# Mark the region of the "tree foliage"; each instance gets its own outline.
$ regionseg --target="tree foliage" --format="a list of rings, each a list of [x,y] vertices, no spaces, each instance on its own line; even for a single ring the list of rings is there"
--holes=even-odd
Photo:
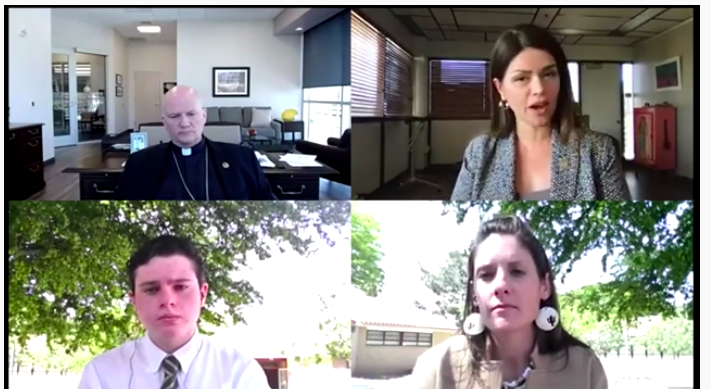
[[[362,291],[367,295],[373,297],[377,296],[382,290],[384,279],[384,273],[380,265],[383,254],[378,239],[378,234],[380,230],[379,224],[373,216],[368,214],[360,213],[354,210],[351,219],[351,284]]]
[[[463,319],[463,311],[465,303],[466,285],[468,280],[467,269],[466,270],[468,254],[466,251],[452,251],[439,269],[432,271],[421,267],[421,274],[422,280],[425,284],[437,297],[436,304],[436,308],[433,313],[453,320],[457,323],[461,323]],[[425,310],[424,305],[417,301],[415,305]]]
[[[634,340],[638,350],[648,350],[648,352],[662,356],[666,355],[670,356],[689,355],[693,355],[694,347],[693,321],[677,316],[678,317],[664,318],[658,317],[653,319],[649,324]]]
[[[602,249],[604,255],[601,260],[602,269],[615,279],[610,282],[594,285],[584,288],[574,295],[582,309],[592,311],[598,320],[607,320],[613,317],[620,322],[632,322],[639,317],[662,315],[669,317],[676,315],[675,298],[683,302],[683,314],[688,318],[693,318],[693,300],[694,289],[692,278],[694,257],[693,244],[694,202],[659,201],[613,202],[514,202],[499,202],[445,203],[445,212],[455,211],[460,224],[471,209],[487,215],[493,212],[516,215],[528,221],[538,238],[547,249],[555,273],[563,281],[578,260],[595,249]]]
[[[45,335],[49,346],[66,348],[69,353],[87,347],[108,349],[135,335],[138,328],[132,309],[126,298],[128,286],[125,270],[127,260],[142,243],[160,234],[170,233],[188,237],[196,244],[205,257],[210,292],[200,319],[208,325],[220,326],[229,320],[240,322],[239,306],[261,301],[261,297],[248,281],[237,278],[239,270],[245,264],[247,253],[253,253],[261,259],[269,258],[274,250],[281,251],[290,248],[300,255],[307,255],[314,250],[312,234],[303,234],[306,229],[317,231],[317,238],[333,244],[326,227],[342,228],[347,225],[350,215],[350,204],[341,202],[13,202],[9,206],[9,246],[8,253],[9,285],[9,333],[23,348],[29,338]]]

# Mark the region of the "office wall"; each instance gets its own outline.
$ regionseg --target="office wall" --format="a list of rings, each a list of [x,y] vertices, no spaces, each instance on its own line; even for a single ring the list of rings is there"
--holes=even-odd
[[[635,99],[634,106],[642,106],[646,103],[652,104],[669,103],[677,107],[677,174],[692,179],[694,178],[694,142],[699,141],[694,138],[694,118],[694,92],[695,84],[699,81],[694,79],[694,45],[693,22],[687,23],[661,35],[635,46],[634,51],[633,84]],[[681,76],[682,86],[681,90],[657,92],[654,87],[654,64],[677,56],[681,57]]]
[[[52,91],[52,74],[50,70],[52,58],[52,21],[50,9],[32,8],[11,8],[9,12],[7,29],[8,39],[7,68],[8,76],[8,105],[10,109],[10,122],[39,122],[44,124],[43,131],[43,159],[46,161],[54,158],[53,98]]]
[[[176,42],[157,42],[131,41],[128,45],[128,79],[133,84],[136,72],[152,71],[161,73],[162,77],[162,82],[177,82],[177,46]],[[132,89],[127,99],[128,105],[128,116],[130,125],[134,128],[138,127],[136,120],[135,91]]]
[[[210,21],[179,21],[177,25],[177,82],[194,88],[201,94],[205,106],[272,106],[274,116],[279,116],[283,110],[290,108],[300,111],[303,99],[301,81],[301,56],[302,36],[273,36],[273,22],[269,21],[244,21],[232,22]],[[212,97],[212,67],[251,67],[250,96],[238,98]]]

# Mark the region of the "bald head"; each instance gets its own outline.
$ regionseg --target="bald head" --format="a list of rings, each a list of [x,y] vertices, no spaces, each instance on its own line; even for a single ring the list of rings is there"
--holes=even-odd
[[[177,85],[169,90],[165,95],[163,100],[162,109],[164,114],[175,105],[186,102],[192,103],[202,110],[202,106],[197,92],[194,88],[182,85]]]
[[[194,88],[182,85],[178,85],[169,90],[164,97],[162,107],[162,112],[163,122],[173,143],[183,147],[191,147],[200,142],[203,132],[206,119],[206,113],[202,106],[198,95]]]

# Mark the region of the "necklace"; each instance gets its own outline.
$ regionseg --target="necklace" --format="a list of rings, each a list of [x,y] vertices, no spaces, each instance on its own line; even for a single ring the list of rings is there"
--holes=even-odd
[[[506,381],[502,383],[502,389],[513,389],[520,388],[524,386],[528,377],[530,373],[533,368],[533,363],[530,363],[518,379],[511,381]]]
[[[186,191],[192,200],[196,202],[196,200],[186,183],[183,176],[176,156],[173,150],[172,154],[175,165],[177,169],[183,186]],[[206,176],[205,179],[206,201],[209,201],[209,194],[208,175],[209,169],[208,150],[206,146],[205,151],[205,172]]]

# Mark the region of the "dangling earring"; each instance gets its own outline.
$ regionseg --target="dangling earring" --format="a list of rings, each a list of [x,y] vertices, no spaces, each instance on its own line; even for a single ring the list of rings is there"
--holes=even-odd
[[[499,108],[505,109],[503,110],[509,109],[509,105],[507,101],[503,99],[501,100],[500,100],[498,104]]]
[[[465,334],[472,336],[481,334],[484,330],[485,327],[480,314],[478,313],[471,313],[465,320],[463,324],[463,330]]]
[[[559,322],[559,315],[556,309],[549,307],[542,307],[539,311],[536,322],[537,327],[543,331],[549,332],[555,329]]]

